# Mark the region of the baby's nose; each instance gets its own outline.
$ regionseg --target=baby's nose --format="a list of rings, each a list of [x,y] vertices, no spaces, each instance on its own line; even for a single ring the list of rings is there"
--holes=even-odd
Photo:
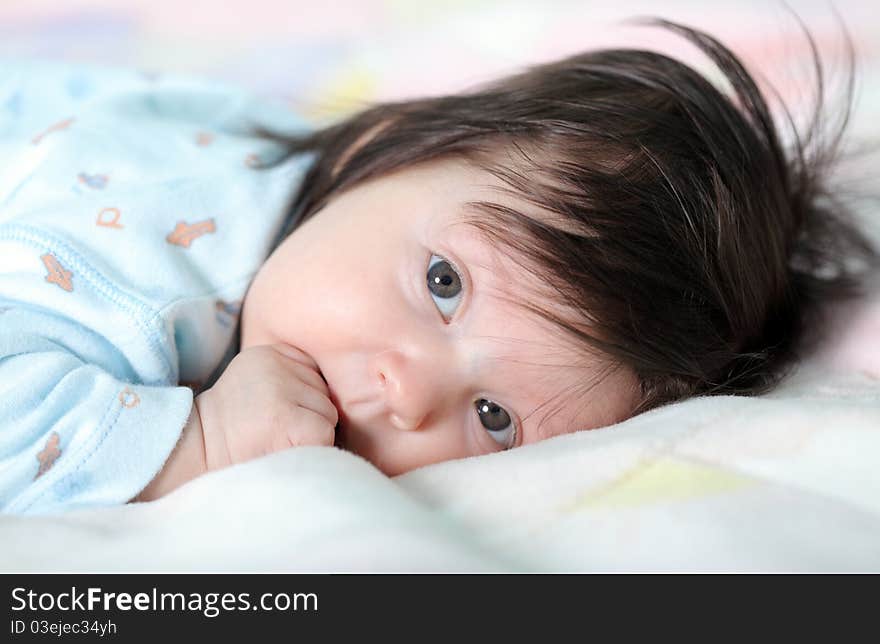
[[[416,430],[423,426],[426,419],[442,402],[446,385],[441,382],[444,378],[442,366],[425,357],[421,359],[410,358],[397,351],[385,351],[377,356],[374,365],[375,376],[379,381],[391,424],[398,429],[406,431]]]

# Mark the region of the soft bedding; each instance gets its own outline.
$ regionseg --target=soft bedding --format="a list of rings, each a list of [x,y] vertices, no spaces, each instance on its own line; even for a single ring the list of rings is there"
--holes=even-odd
[[[390,480],[355,455],[331,448],[300,448],[201,477],[157,502],[39,517],[0,516],[0,571],[560,571],[693,570],[880,571],[880,283],[875,281],[864,298],[835,310],[828,340],[772,392],[756,398],[702,397],[667,406],[610,427],[555,438],[506,453],[433,465]],[[177,58],[164,57],[168,45],[157,30],[172,3],[160,0],[81,14],[27,13],[20,2],[0,10],[0,24],[9,35],[4,53],[102,59],[218,76],[277,93],[284,90],[321,99],[390,97],[418,78],[414,91],[453,90],[463,85],[441,75],[430,82],[410,69],[345,47],[356,35],[332,20],[335,30],[309,30],[308,20],[294,29],[300,40],[291,45],[290,33],[270,30],[279,20],[253,12],[236,24],[241,39],[230,39],[224,22],[212,17],[215,39],[183,47],[187,24],[176,25]],[[435,9],[429,43],[458,32],[459,42],[480,43],[482,59],[466,47],[454,48],[469,59],[465,68],[446,61],[449,73],[466,68],[474,75],[515,64],[503,34],[512,29],[543,58],[584,47],[584,29],[563,26],[573,18],[561,4],[543,21],[502,22],[471,40],[456,30],[460,18]],[[785,15],[754,6],[741,14],[753,22],[730,23],[722,14],[712,23],[681,10],[665,14],[711,30],[727,23],[742,27],[720,34],[755,58],[763,47],[747,36],[761,20],[783,22]],[[369,8],[390,10],[384,19],[398,29],[417,29],[399,3],[359,3],[359,23],[381,33]],[[877,67],[868,48],[863,68],[862,115],[878,102]],[[844,15],[864,38],[877,26],[846,14],[859,3],[841,3]],[[408,41],[399,37],[391,47],[366,40],[366,51],[388,55]],[[880,217],[876,210],[864,213],[865,226],[880,240]],[[505,10],[488,2],[476,13],[489,24]],[[619,18],[645,9],[634,3],[619,8]],[[297,64],[265,67],[265,60],[280,58]],[[138,52],[124,48],[136,34],[142,38]],[[329,116],[314,109],[315,120]]]
[[[804,363],[776,392],[757,398],[703,397],[671,405],[606,428],[555,438],[505,453],[433,465],[389,480],[360,457],[332,448],[300,448],[204,476],[158,502],[46,517],[0,517],[0,569],[8,571],[375,571],[558,571],[691,570],[880,571],[880,476],[876,473],[880,446],[880,364],[863,364],[858,372],[834,371],[828,355]],[[880,329],[880,297],[873,306],[862,306],[862,328]]]

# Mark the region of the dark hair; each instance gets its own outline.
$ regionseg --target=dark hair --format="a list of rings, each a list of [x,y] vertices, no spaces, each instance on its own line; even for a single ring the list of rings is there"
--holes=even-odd
[[[784,147],[765,98],[739,59],[717,40],[701,31],[658,18],[646,22],[672,30],[698,46],[723,73],[733,90],[729,97],[687,65],[655,52],[626,48],[590,51],[549,63],[460,94],[377,104],[325,128],[295,136],[259,129],[259,134],[282,144],[285,152],[276,163],[309,150],[317,154],[292,203],[286,234],[340,191],[413,164],[444,157],[458,157],[486,169],[510,186],[510,193],[559,217],[563,225],[553,225],[497,203],[473,202],[467,220],[526,266],[538,266],[549,290],[563,306],[543,308],[532,302],[522,304],[568,332],[587,353],[607,356],[609,363],[632,368],[641,383],[640,401],[632,415],[695,395],[767,393],[819,338],[821,312],[829,302],[862,294],[862,273],[847,264],[848,258],[862,258],[870,269],[878,267],[878,253],[852,220],[852,213],[827,185],[853,102],[854,53],[848,36],[850,71],[844,114],[830,133],[824,119],[822,66],[814,41],[807,30],[818,86],[815,111],[807,134],[798,136],[791,113],[784,109],[794,140]]]

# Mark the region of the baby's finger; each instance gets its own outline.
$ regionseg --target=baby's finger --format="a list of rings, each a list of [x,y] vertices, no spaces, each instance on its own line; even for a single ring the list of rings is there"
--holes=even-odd
[[[326,417],[309,409],[301,409],[295,421],[290,423],[283,439],[286,444],[282,447],[311,446],[333,446],[335,435],[334,426],[327,421]]]
[[[323,393],[325,396],[329,396],[329,389],[327,384],[323,377],[314,369],[300,363],[291,363],[285,366],[293,377]]]
[[[303,409],[311,411],[320,415],[334,427],[338,421],[338,411],[327,396],[314,388],[302,383],[292,392],[289,399],[291,403]]]
[[[316,371],[320,371],[316,362],[311,356],[300,349],[291,345],[281,343],[277,343],[272,345],[269,345],[273,350],[295,361],[312,368]]]

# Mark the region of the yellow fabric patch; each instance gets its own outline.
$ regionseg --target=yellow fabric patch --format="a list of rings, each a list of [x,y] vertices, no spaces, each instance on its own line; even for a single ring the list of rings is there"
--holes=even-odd
[[[629,472],[606,485],[591,491],[575,502],[573,509],[605,507],[630,507],[677,501],[697,499],[753,485],[757,482],[752,478],[722,469],[690,462],[664,458]]]

